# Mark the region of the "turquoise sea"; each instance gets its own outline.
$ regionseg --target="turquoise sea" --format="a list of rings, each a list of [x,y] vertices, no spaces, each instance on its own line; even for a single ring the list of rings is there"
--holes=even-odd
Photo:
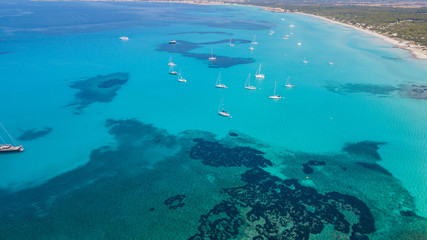
[[[273,13],[254,7],[229,5],[221,6],[131,2],[52,2],[10,1],[0,3],[0,121],[25,149],[22,153],[0,154],[0,239],[427,239],[427,61],[415,59],[410,53],[363,32],[313,17],[288,13]],[[169,75],[169,58],[177,65],[174,70],[181,71],[186,83],[177,82],[177,75]],[[219,72],[227,89],[214,88]],[[243,88],[249,73],[256,91]],[[260,64],[266,79],[253,78]],[[220,103],[232,118],[217,115]],[[276,82],[276,93],[285,98],[271,100]],[[212,50],[216,61],[208,61]],[[248,49],[255,36],[254,50]],[[8,141],[7,135],[1,131],[0,136]],[[294,87],[284,87],[288,80]]]

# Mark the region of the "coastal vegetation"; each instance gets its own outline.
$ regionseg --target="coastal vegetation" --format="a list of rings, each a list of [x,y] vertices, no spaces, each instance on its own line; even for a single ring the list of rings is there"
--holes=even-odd
[[[336,2],[318,1],[304,2],[304,4],[297,4],[291,1],[281,0],[283,1],[269,1],[249,0],[248,3],[255,5],[269,7],[280,8],[285,11],[294,12],[300,12],[314,15],[349,24],[372,31],[403,41],[408,41],[407,45],[413,45],[427,47],[427,7],[416,7],[418,4],[410,4],[404,7],[399,7],[391,6],[386,3],[379,6],[351,4],[343,5]]]

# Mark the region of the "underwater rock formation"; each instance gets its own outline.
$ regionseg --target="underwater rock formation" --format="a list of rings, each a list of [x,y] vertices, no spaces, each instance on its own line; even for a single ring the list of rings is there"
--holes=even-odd
[[[400,88],[401,86],[399,93],[402,97],[416,99],[427,99],[427,85],[423,85],[421,84],[419,85],[415,84],[411,84],[409,85],[401,85]]]
[[[73,82],[70,87],[80,90],[75,94],[75,102],[68,105],[69,106],[76,106],[76,110],[80,111],[88,106],[93,103],[98,102],[109,102],[113,100],[121,86],[127,82],[129,78],[129,73],[121,73],[119,72],[106,75],[97,75],[99,76],[89,78],[85,80]]]
[[[190,52],[197,48],[203,47],[203,45],[217,44],[222,43],[227,43],[230,41],[229,40],[222,40],[213,42],[199,43],[190,42],[181,40],[177,40],[177,44],[173,44],[165,43],[159,45],[156,50],[161,51],[172,53],[178,53],[185,57],[189,57],[209,62],[209,68],[226,68],[241,64],[246,64],[253,63],[256,61],[252,58],[231,57],[225,56],[216,55],[216,61],[208,61],[210,55],[209,53],[203,54]],[[232,42],[236,44],[243,43],[248,43],[251,41],[240,39],[236,39]]]
[[[44,136],[50,133],[53,129],[49,127],[45,127],[45,128],[40,130],[34,129],[25,130],[21,130],[22,132],[20,136],[17,139],[21,141],[25,141],[32,140],[43,137]]]
[[[243,228],[249,229],[253,236],[248,236],[254,239],[272,240],[279,239],[309,239],[310,234],[320,234],[327,224],[333,225],[335,231],[350,235],[350,240],[361,239],[369,239],[366,235],[375,231],[375,221],[369,208],[361,201],[355,197],[335,192],[320,194],[313,188],[300,185],[297,180],[293,179],[282,180],[278,177],[272,176],[261,168],[255,167],[242,174],[242,179],[247,185],[233,188],[222,189],[231,199],[217,205],[199,220],[200,224],[198,233],[188,239],[228,239],[237,238]],[[227,216],[216,221],[208,220],[212,213],[216,215]],[[348,215],[353,215],[356,219],[349,219]],[[240,220],[244,218],[244,223]]]
[[[381,158],[377,150],[378,150],[380,145],[383,145],[387,143],[383,142],[365,141],[364,141],[356,143],[348,143],[343,147],[343,151],[354,155],[362,156],[370,158],[377,160],[381,160]]]
[[[202,159],[203,164],[217,167],[221,166],[228,167],[236,166],[257,167],[264,167],[272,165],[271,161],[267,159],[262,156],[264,153],[258,150],[248,147],[234,147],[230,148],[223,145],[215,141],[204,140],[200,138],[197,138],[193,140],[197,144],[191,148],[190,157],[194,159]]]
[[[181,202],[185,199],[186,196],[184,195],[176,195],[171,197],[170,197],[164,201],[164,204],[170,207],[169,208],[169,209],[174,210],[180,207],[183,207],[185,204]]]

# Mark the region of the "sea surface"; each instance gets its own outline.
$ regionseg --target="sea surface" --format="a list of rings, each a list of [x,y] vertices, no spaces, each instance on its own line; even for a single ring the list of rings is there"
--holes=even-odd
[[[0,121],[25,149],[22,153],[0,154],[0,239],[221,239],[275,239],[271,234],[291,234],[296,239],[307,239],[308,231],[312,239],[331,239],[332,234],[340,239],[386,238],[412,235],[413,239],[426,239],[427,193],[427,99],[419,99],[427,88],[427,61],[415,59],[410,53],[363,32],[313,17],[288,13],[272,13],[255,7],[228,5],[222,6],[129,2],[55,2],[7,1],[0,3]],[[294,220],[292,227],[281,221],[263,220],[265,212],[286,211],[257,206],[258,201],[276,207],[284,196],[273,195],[287,185],[297,203],[300,196],[294,192],[299,188],[316,203],[312,210],[305,203],[306,212],[317,213],[315,209],[348,204],[346,211],[338,209],[354,228],[343,230],[319,213],[319,224],[309,230],[302,228],[305,220]],[[170,57],[187,83],[177,82],[178,76],[169,74],[168,62]],[[255,79],[254,75],[261,64],[265,79]],[[270,191],[271,185],[263,185],[267,178],[276,184],[278,191]],[[220,73],[225,89],[216,88],[215,84]],[[255,90],[244,89],[248,74]],[[244,191],[253,200],[249,203],[237,194]],[[219,108],[231,113],[231,118],[219,116]],[[253,189],[267,189],[264,196],[253,194]],[[271,100],[276,83],[276,92],[283,99]],[[356,227],[355,218],[370,225]],[[214,221],[224,216],[223,229]],[[0,136],[8,142],[8,135],[1,131]],[[366,212],[367,220],[359,216],[359,212]],[[287,217],[300,214],[289,210]],[[216,61],[208,61],[212,51]],[[292,88],[285,87],[286,83],[294,84]]]

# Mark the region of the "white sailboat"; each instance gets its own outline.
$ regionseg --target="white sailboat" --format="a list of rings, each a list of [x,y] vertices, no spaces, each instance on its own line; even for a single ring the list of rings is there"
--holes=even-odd
[[[217,79],[215,87],[220,88],[227,88],[227,86],[223,84],[221,84],[221,73],[219,73],[219,75]]]
[[[174,62],[173,64],[172,57],[170,56],[168,64],[168,66],[176,66],[176,65]]]
[[[256,41],[256,35],[254,35],[254,40],[253,38],[252,44],[257,45],[259,43],[257,42]]]
[[[211,56],[209,57],[209,61],[213,61],[217,59],[216,58],[213,54],[213,50],[211,47]]]
[[[329,65],[333,65],[334,63],[331,58],[330,61],[328,63]]]
[[[230,39],[229,45],[230,47],[235,46],[232,42],[232,39]]]
[[[269,35],[273,35],[275,33],[272,29],[272,26],[269,33]]]
[[[0,136],[0,141],[3,143],[0,143],[0,153],[13,152],[20,152],[24,151],[24,147],[23,149],[22,145],[18,145],[16,141],[9,133],[4,126],[0,123],[0,125],[5,133],[8,135],[10,142],[8,143]]]
[[[275,82],[274,92],[272,96],[269,96],[270,99],[280,99],[283,98],[279,95],[276,95],[276,86],[277,82]]]
[[[250,47],[247,49],[254,50],[254,48],[252,44],[252,43],[251,41]]]
[[[181,72],[181,68],[180,71],[178,75],[178,81],[181,82],[186,83],[187,81],[187,80],[183,78]]]
[[[256,87],[250,85],[250,78],[251,74],[249,73],[247,80],[246,80],[244,88],[250,90],[256,90]]]
[[[304,56],[304,61],[303,59],[302,63],[307,64],[308,62]]]
[[[218,109],[218,113],[220,116],[227,117],[231,118],[230,112],[229,114],[228,112],[224,110],[223,105],[223,99],[220,104]]]
[[[290,83],[289,82],[290,77],[288,77],[286,83],[285,82],[285,87],[292,88],[294,87],[294,85]]]
[[[121,39],[119,40],[125,41],[129,40],[129,38],[125,36],[122,36],[118,38]]]
[[[256,78],[259,79],[264,79],[265,77],[265,75],[263,74],[261,74],[261,68],[262,64],[260,64],[258,69],[255,75]]]
[[[169,74],[173,75],[177,75],[178,73],[175,71],[173,69],[174,66],[170,66],[169,73]]]
[[[298,42],[297,45],[300,46],[303,44],[300,42]]]

